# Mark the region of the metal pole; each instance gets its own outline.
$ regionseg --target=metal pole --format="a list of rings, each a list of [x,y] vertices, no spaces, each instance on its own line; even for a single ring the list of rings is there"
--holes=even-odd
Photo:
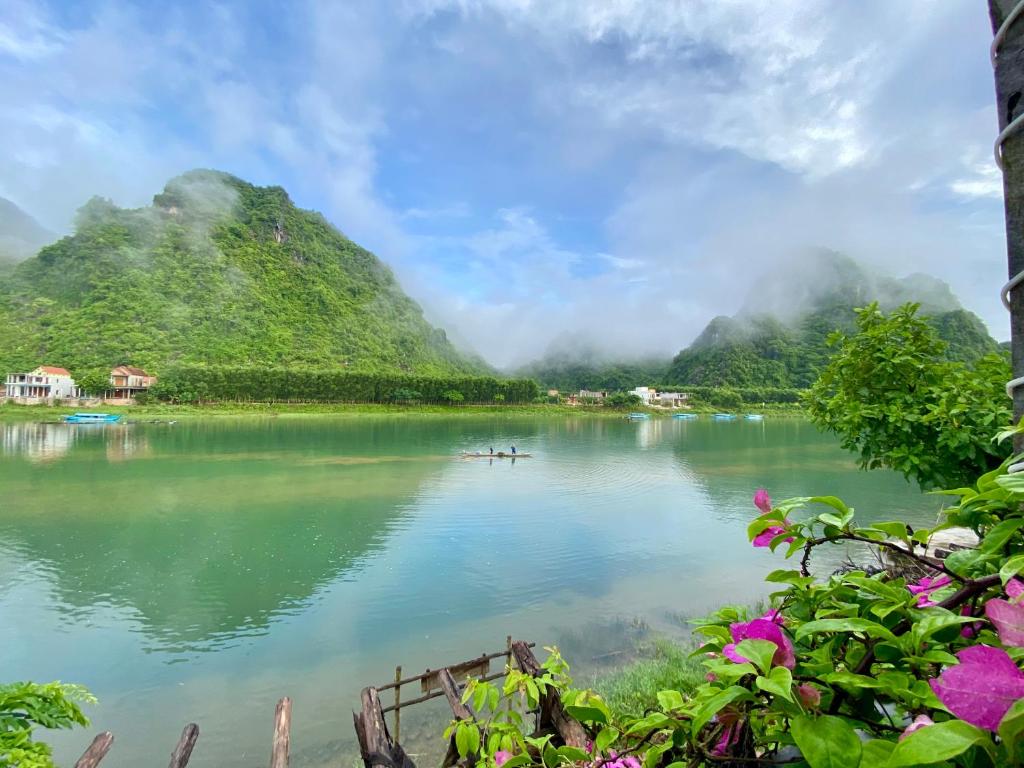
[[[995,37],[992,46],[997,112],[1001,141],[997,141],[996,152],[1003,170],[1004,205],[1006,226],[1008,273],[1011,283],[1017,275],[1024,273],[1024,132],[1014,129],[1007,131],[1008,126],[1024,113],[1024,14],[1015,10],[1022,0],[988,0],[989,12]],[[1008,388],[1013,399],[1014,424],[1019,422],[1024,412],[1024,386],[1018,381],[1024,378],[1024,284],[1009,290],[1008,307],[1010,311],[1011,347],[1014,386]],[[1017,435],[1014,448],[1017,453],[1024,449],[1024,435]]]

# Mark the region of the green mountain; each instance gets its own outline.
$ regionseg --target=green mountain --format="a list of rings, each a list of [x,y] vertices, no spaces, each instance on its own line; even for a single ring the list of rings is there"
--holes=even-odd
[[[27,213],[7,199],[0,197],[0,268],[11,265],[32,255],[47,243],[52,241],[53,235]]]
[[[665,377],[669,383],[694,386],[736,386],[809,387],[831,352],[825,340],[833,330],[853,330],[856,308],[877,300],[883,309],[890,309],[909,301],[917,301],[948,345],[949,358],[970,361],[999,348],[977,316],[963,309],[945,282],[923,274],[897,279],[875,276],[849,257],[832,252],[815,253],[789,270],[759,282],[757,289],[736,317],[716,316],[694,342],[674,358]]]
[[[297,208],[281,187],[257,187],[224,173],[199,170],[174,178],[144,209],[120,209],[104,199],[93,198],[78,213],[75,233],[43,248],[37,255],[19,264],[0,286],[0,370],[27,369],[43,362],[79,372],[108,370],[114,364],[133,364],[158,373],[177,363],[295,366],[428,375],[486,372],[485,363],[457,352],[442,330],[427,324],[418,305],[404,294],[391,271],[372,254],[345,237],[319,214]]]

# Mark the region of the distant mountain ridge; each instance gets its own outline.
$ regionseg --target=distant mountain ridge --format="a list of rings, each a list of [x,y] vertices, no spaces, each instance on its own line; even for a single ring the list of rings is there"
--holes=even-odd
[[[31,256],[43,246],[54,239],[54,235],[31,216],[8,199],[0,197],[0,266],[15,263]]]
[[[390,270],[370,252],[345,237],[319,214],[297,208],[281,187],[258,187],[225,173],[199,170],[172,179],[148,207],[128,211],[96,197],[79,210],[75,233],[41,249],[39,254],[20,263],[0,286],[0,370],[27,369],[44,362],[78,371],[101,371],[117,364],[133,364],[155,373],[177,363],[256,366],[293,366],[432,375],[489,373],[483,361],[455,350],[443,331],[426,322],[418,305],[403,292]]]
[[[947,345],[949,358],[970,361],[999,348],[979,318],[962,307],[946,283],[928,275],[914,275],[899,279],[876,276],[849,257],[833,252],[820,252],[806,258],[803,264],[760,282],[737,315],[715,317],[689,346],[674,358],[665,375],[668,381],[685,386],[743,386],[806,387],[812,383],[831,353],[825,339],[835,330],[849,331],[854,328],[855,309],[876,300],[885,311],[910,301],[921,303],[921,314],[927,315]]]

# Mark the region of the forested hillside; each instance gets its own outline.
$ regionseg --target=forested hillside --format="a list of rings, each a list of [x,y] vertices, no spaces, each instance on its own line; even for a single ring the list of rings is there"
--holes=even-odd
[[[0,370],[27,369],[44,362],[69,368],[74,373],[108,370],[114,364],[133,363],[157,374],[175,364],[313,367],[361,372],[415,373],[421,375],[470,374],[488,371],[482,362],[457,352],[442,330],[427,324],[418,305],[403,293],[390,270],[373,255],[341,234],[318,213],[298,209],[281,187],[257,187],[229,175],[211,171],[192,171],[169,182],[149,207],[127,211],[96,197],[79,211],[74,232],[18,265],[0,287]]]
[[[854,328],[855,309],[875,300],[886,310],[910,301],[921,303],[921,311],[948,345],[948,357],[969,362],[998,348],[979,318],[961,307],[945,282],[920,274],[897,280],[874,276],[850,258],[832,252],[815,254],[813,266],[765,281],[740,313],[733,317],[720,316],[713,319],[695,341],[673,359],[665,378],[673,384],[697,386],[735,386],[808,387],[831,354],[825,339],[837,328],[848,332]]]

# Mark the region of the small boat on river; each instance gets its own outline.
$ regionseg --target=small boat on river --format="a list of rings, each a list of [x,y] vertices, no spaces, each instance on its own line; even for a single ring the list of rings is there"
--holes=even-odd
[[[690,420],[697,419],[699,415],[691,413],[678,413],[673,415],[674,419],[686,420]]]
[[[493,453],[472,452],[462,451],[461,458],[467,459],[486,458],[490,459],[497,458],[508,458],[512,459],[519,458],[529,458],[533,455],[529,453],[518,453],[513,454],[510,452],[500,451]]]
[[[626,418],[630,420],[646,420],[650,418],[648,414],[640,412],[630,412]]]
[[[713,415],[714,420],[729,421],[737,419],[737,417],[735,414],[727,413],[717,413]]]
[[[121,416],[117,414],[95,413],[76,413],[64,417],[64,423],[73,424],[98,424],[115,423],[121,420]]]
[[[745,415],[744,419],[751,421],[762,421],[765,417],[761,414],[754,413],[750,413]]]

